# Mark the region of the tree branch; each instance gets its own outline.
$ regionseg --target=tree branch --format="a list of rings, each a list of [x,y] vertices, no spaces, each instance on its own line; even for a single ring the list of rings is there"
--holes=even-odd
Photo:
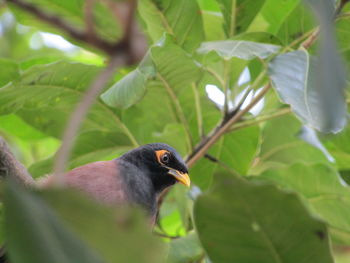
[[[84,42],[91,46],[100,50],[111,56],[117,54],[122,54],[129,53],[129,59],[126,64],[133,64],[135,61],[131,58],[135,57],[132,53],[132,49],[130,46],[130,32],[125,31],[123,36],[121,40],[115,43],[109,42],[97,36],[92,29],[92,24],[88,25],[86,31],[82,31],[78,30],[67,23],[62,19],[57,16],[49,14],[45,12],[36,6],[30,3],[20,0],[5,0],[9,3],[13,4],[27,12],[33,15],[44,22],[54,26],[60,29],[66,33],[70,37],[80,42]],[[130,13],[128,21],[129,25],[125,28],[127,29],[132,26],[133,21],[129,21],[134,16],[130,14],[133,13],[135,8],[135,4],[133,0],[131,3]]]
[[[203,156],[212,145],[235,123],[239,121],[243,115],[249,111],[256,103],[258,103],[269,90],[271,87],[271,83],[267,84],[249,104],[249,105],[240,111],[239,111],[233,116],[221,125],[216,128],[211,132],[209,136],[205,138],[202,142],[195,147],[194,151],[190,154],[186,160],[187,165],[190,167]]]
[[[109,64],[95,79],[91,86],[77,106],[75,110],[72,114],[68,123],[65,131],[63,137],[62,145],[58,151],[54,165],[54,172],[58,185],[62,184],[62,180],[60,179],[60,175],[64,172],[68,162],[73,144],[74,142],[74,138],[80,127],[82,122],[86,115],[89,109],[108,81],[113,75],[116,70],[117,66],[125,65],[125,61],[128,60],[126,56],[115,55],[112,59]]]
[[[9,147],[6,142],[1,136],[0,139],[0,179],[3,179],[9,177],[9,176],[13,178],[20,183],[26,186],[30,186],[34,185],[35,181],[26,169],[15,157],[9,148]]]

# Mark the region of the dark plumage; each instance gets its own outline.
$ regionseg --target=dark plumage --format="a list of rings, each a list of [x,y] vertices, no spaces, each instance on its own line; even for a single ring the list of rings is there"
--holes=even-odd
[[[76,188],[86,193],[95,199],[106,204],[115,204],[128,203],[140,205],[147,210],[153,218],[157,211],[157,200],[163,190],[179,181],[189,187],[190,182],[186,165],[176,150],[168,145],[159,143],[145,145],[137,148],[126,153],[119,158],[109,161],[94,162],[74,169],[64,175],[64,181],[67,186]],[[52,184],[53,180],[49,177],[40,184],[44,187]]]

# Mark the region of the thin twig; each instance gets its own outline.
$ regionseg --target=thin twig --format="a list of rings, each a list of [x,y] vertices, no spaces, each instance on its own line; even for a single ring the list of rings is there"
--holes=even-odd
[[[312,33],[306,40],[302,42],[300,46],[306,49],[310,48],[317,38],[320,32],[319,28],[316,29],[316,30],[312,32]]]
[[[61,174],[65,171],[66,166],[69,159],[72,146],[74,142],[74,138],[80,127],[82,122],[91,106],[104,87],[107,82],[113,75],[117,67],[121,65],[125,65],[126,56],[120,56],[118,55],[113,57],[108,65],[95,79],[91,86],[82,99],[71,116],[64,133],[63,138],[62,144],[60,148],[57,153],[56,159],[54,165],[54,173],[56,176],[58,184],[62,184],[62,180],[59,179]]]
[[[11,151],[5,140],[1,137],[0,138],[0,180],[9,176],[13,178],[18,182],[26,186],[31,186],[35,184],[34,180],[27,170],[15,157]]]

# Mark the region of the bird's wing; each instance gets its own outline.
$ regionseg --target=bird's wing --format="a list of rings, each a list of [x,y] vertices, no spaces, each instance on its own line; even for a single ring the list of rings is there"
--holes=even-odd
[[[122,176],[120,176],[118,164],[116,160],[112,160],[110,161],[101,161],[88,164],[78,167],[63,175],[65,185],[79,190],[85,193],[92,198],[107,205],[117,204],[121,204],[128,201]],[[52,177],[49,177],[41,183],[41,187],[47,187],[53,184]]]

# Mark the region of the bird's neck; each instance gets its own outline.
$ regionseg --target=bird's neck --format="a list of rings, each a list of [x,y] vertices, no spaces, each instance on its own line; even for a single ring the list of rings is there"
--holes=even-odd
[[[126,187],[128,197],[131,202],[140,206],[147,210],[147,212],[151,215],[155,214],[157,206],[156,202],[158,194],[154,187],[154,186],[149,176],[145,176],[144,172],[143,167],[137,166],[133,163],[127,161],[129,160],[122,159],[118,159],[118,165],[122,175],[124,183]]]

